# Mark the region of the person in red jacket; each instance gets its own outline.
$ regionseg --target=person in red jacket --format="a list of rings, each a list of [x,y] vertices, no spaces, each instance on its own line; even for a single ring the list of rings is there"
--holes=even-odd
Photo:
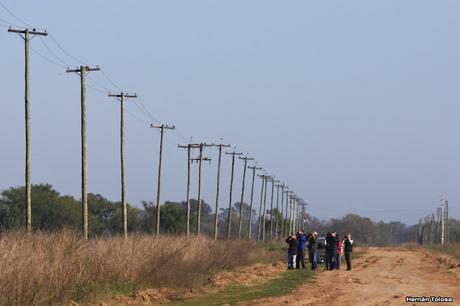
[[[343,244],[341,240],[339,239],[337,242],[337,247],[336,262],[336,266],[335,266],[339,271],[341,264],[342,248]]]

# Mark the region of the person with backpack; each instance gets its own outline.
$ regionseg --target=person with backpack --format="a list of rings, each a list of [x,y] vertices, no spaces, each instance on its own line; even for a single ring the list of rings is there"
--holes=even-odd
[[[347,271],[350,271],[351,269],[351,255],[353,251],[353,241],[351,238],[351,234],[349,233],[344,237],[343,241],[344,249],[344,253],[347,267]]]
[[[298,244],[297,236],[293,233],[286,239],[286,243],[288,244],[288,270],[294,269],[295,258],[297,254]]]
[[[311,264],[311,269],[312,271],[316,271],[317,267],[317,260],[318,262],[317,253],[318,248],[317,239],[318,234],[317,232],[313,232],[309,237],[308,244],[309,256],[309,260]]]
[[[300,266],[302,266],[302,269],[305,269],[305,257],[306,249],[307,237],[303,229],[301,229],[297,234],[298,246],[297,250],[296,263],[296,269],[300,269]]]

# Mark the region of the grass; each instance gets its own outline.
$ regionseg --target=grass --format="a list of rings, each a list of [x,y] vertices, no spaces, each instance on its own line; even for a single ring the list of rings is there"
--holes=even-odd
[[[211,294],[196,298],[181,300],[174,302],[170,305],[198,306],[225,305],[224,304],[234,305],[243,302],[263,298],[286,295],[293,291],[302,283],[313,281],[313,273],[308,269],[303,270],[293,270],[283,272],[279,277],[257,285],[249,285],[233,284],[216,293]]]
[[[451,256],[457,259],[458,260],[460,260],[460,244],[458,243],[454,244],[440,245],[434,245],[426,247],[430,250],[437,252],[443,253]]]
[[[22,232],[0,232],[0,305],[52,305],[65,304],[72,300],[82,304],[117,294],[130,294],[139,289],[164,287],[179,288],[192,288],[203,285],[211,275],[220,270],[231,270],[237,267],[263,261],[276,261],[281,258],[278,252],[269,251],[254,241],[235,241],[213,240],[203,237],[163,236],[157,238],[145,235],[131,236],[127,239],[120,237],[111,237],[92,239],[84,242],[79,234],[71,231],[61,232],[40,232],[29,234]]]

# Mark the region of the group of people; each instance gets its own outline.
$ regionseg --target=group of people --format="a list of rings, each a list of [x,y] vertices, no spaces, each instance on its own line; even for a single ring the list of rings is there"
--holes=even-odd
[[[311,265],[311,270],[316,271],[318,264],[318,244],[323,242],[318,242],[318,232],[313,232],[306,235],[302,228],[299,232],[291,234],[286,240],[288,247],[288,269],[301,268],[299,267],[305,268],[305,260],[307,248],[308,248],[308,258]],[[346,234],[342,240],[340,240],[338,234],[335,232],[328,232],[324,240],[325,257],[324,259],[326,270],[340,269],[342,253],[344,254],[348,271],[351,271],[351,254],[353,251],[353,241],[350,233]]]

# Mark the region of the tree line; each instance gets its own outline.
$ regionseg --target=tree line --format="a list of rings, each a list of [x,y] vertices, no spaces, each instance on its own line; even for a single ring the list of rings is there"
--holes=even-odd
[[[336,231],[341,235],[351,231],[355,240],[361,244],[378,246],[393,245],[409,242],[417,242],[419,225],[407,225],[398,221],[390,222],[375,222],[369,218],[353,214],[349,214],[340,219],[334,218],[327,220],[321,220],[307,213],[304,225],[306,231],[316,231],[323,235],[330,230]],[[62,195],[49,184],[32,185],[33,207],[33,226],[34,230],[55,231],[66,228],[81,230],[81,202],[72,196]],[[90,233],[94,236],[107,236],[123,234],[121,202],[113,202],[101,195],[90,193],[88,197],[88,205]],[[6,230],[25,229],[25,198],[24,187],[12,187],[1,192],[0,197],[0,230]],[[186,217],[187,201],[178,202],[168,201],[161,206],[161,232],[165,234],[174,234],[181,235],[186,233]],[[128,204],[129,233],[151,234],[155,233],[156,217],[156,205],[149,201],[143,201],[141,209]],[[202,234],[212,236],[215,214],[212,210],[210,205],[202,200]],[[237,237],[240,202],[236,202],[232,207],[232,237]],[[450,219],[451,242],[460,242],[460,220]],[[228,208],[222,208],[219,213],[220,225],[219,229],[220,237],[226,236]],[[191,199],[191,227],[196,226],[198,209],[198,200]],[[257,237],[258,224],[260,220],[255,210],[252,211],[252,225],[253,237]],[[245,220],[249,219],[249,205],[243,202],[242,213]],[[272,214],[278,214],[279,225],[283,221],[283,215],[275,210]],[[268,233],[270,228],[270,218],[266,218],[265,226]],[[244,224],[243,231],[248,231],[248,224]],[[280,231],[279,238],[283,238]],[[284,220],[285,225],[288,220]]]

